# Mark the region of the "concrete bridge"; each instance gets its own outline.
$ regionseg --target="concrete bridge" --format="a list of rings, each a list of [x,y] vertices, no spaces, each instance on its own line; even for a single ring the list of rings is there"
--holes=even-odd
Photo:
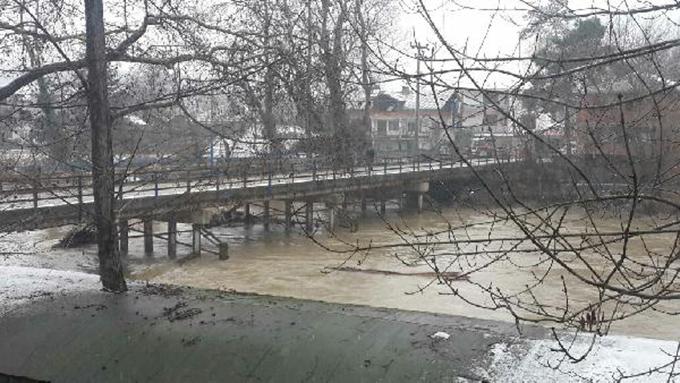
[[[128,176],[118,182],[116,211],[120,226],[119,238],[121,251],[127,253],[129,219],[140,219],[144,221],[145,252],[153,253],[153,220],[167,222],[168,256],[175,257],[177,244],[177,222],[191,223],[193,228],[193,252],[200,253],[202,227],[208,223],[213,214],[221,209],[241,207],[246,218],[250,217],[250,204],[257,203],[262,207],[262,222],[267,230],[271,222],[271,203],[282,205],[285,228],[290,229],[293,224],[293,206],[302,204],[304,209],[304,230],[311,234],[313,228],[314,204],[324,203],[329,229],[335,228],[337,208],[356,201],[365,212],[368,200],[373,200],[383,214],[385,210],[385,200],[406,197],[406,203],[421,212],[423,205],[423,195],[429,191],[430,182],[435,181],[469,178],[472,166],[479,172],[522,167],[522,160],[508,159],[478,158],[469,161],[471,166],[457,161],[433,159],[417,161],[397,160],[346,169],[319,168],[313,163],[286,171],[274,171],[272,164],[266,164],[258,171],[249,171],[235,177],[235,172],[220,168],[193,170],[168,170],[140,173]],[[32,230],[91,221],[93,206],[91,179],[83,175],[7,179],[2,182],[0,205],[0,232]]]

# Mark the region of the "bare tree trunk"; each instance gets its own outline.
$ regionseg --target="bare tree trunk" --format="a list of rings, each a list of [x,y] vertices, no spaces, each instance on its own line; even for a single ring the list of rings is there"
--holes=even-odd
[[[313,41],[312,8],[312,0],[308,0],[306,4],[307,18],[306,22],[307,44],[307,51],[305,57],[305,69],[306,73],[304,77],[303,85],[304,101],[305,137],[307,141],[306,148],[307,154],[311,155],[315,150],[311,148],[310,143],[312,139],[311,109],[312,107],[311,81],[312,69]]]
[[[263,24],[264,30],[264,40],[263,44],[265,48],[265,54],[264,58],[265,62],[264,89],[263,111],[262,115],[264,132],[264,138],[269,142],[270,146],[269,150],[273,153],[278,153],[280,148],[277,141],[276,132],[276,122],[274,114],[274,71],[272,67],[272,60],[270,59],[271,49],[271,21],[272,13],[269,8],[269,6],[266,2],[264,3],[265,9],[263,12],[264,16]]]
[[[127,290],[117,244],[117,233],[115,224],[114,199],[114,172],[110,114],[107,85],[107,67],[103,18],[103,7],[102,0],[85,0],[86,18],[86,50],[88,74],[88,102],[92,135],[92,148],[94,208],[95,221],[97,229],[98,254],[100,265],[100,277],[105,290],[115,292],[122,292]]]
[[[57,120],[55,110],[49,106],[51,99],[48,87],[48,82],[45,77],[41,77],[36,80],[38,87],[38,102],[45,118],[44,124],[41,130],[44,133],[37,139],[41,142],[50,146],[51,150],[49,154],[59,162],[64,162],[67,151],[66,148],[60,140],[60,131],[57,126]],[[41,42],[37,39],[25,35],[21,38],[32,67],[36,68],[43,66]],[[40,10],[39,3],[36,3],[35,15],[38,19]],[[19,22],[24,23],[23,12]],[[36,28],[35,33],[41,32]]]
[[[371,106],[371,87],[368,63],[368,29],[364,18],[362,6],[363,4],[363,0],[356,0],[356,11],[359,23],[361,44],[361,60],[362,86],[364,93],[365,100],[363,113],[362,116],[362,125],[365,130],[365,133],[370,139],[371,131],[370,110]]]
[[[333,29],[333,46],[331,47],[330,39],[329,23],[331,16],[331,6],[329,0],[322,0],[322,20],[321,35],[322,55],[325,69],[326,79],[326,84],[329,93],[330,125],[332,130],[332,134],[336,144],[335,153],[335,161],[342,166],[350,166],[352,161],[348,148],[350,138],[347,131],[347,122],[344,99],[341,81],[342,70],[340,61],[343,53],[342,50],[343,26],[346,16],[346,10],[343,3],[339,3],[340,8],[338,16]]]

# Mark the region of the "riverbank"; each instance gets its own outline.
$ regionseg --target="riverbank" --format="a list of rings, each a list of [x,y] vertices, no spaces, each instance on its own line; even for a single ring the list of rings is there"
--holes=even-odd
[[[0,373],[56,382],[99,381],[155,381],[159,382],[200,381],[266,381],[277,382],[300,381],[413,382],[417,381],[478,382],[484,381],[505,382],[579,381],[576,377],[608,382],[619,368],[633,373],[667,361],[662,349],[672,353],[675,343],[634,338],[608,337],[598,342],[591,358],[581,364],[564,363],[560,371],[544,366],[559,361],[559,355],[551,352],[552,343],[545,329],[525,327],[520,337],[514,324],[455,316],[361,306],[332,304],[313,301],[138,283],[132,283],[130,293],[115,295],[100,292],[97,275],[21,267],[0,267],[0,341]],[[638,381],[667,381],[665,376],[645,376]],[[448,339],[432,336],[439,332],[449,335]]]

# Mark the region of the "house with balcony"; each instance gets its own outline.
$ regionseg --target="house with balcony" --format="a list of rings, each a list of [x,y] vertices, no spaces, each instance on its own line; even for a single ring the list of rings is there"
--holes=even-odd
[[[509,146],[514,144],[515,133],[511,124],[498,107],[502,108],[507,114],[511,104],[510,98],[497,91],[482,92],[463,89],[454,89],[443,91],[435,95],[422,91],[418,101],[416,91],[406,86],[399,92],[391,93],[381,92],[373,97],[370,109],[370,135],[373,149],[378,158],[400,157],[418,155],[437,156],[450,154],[454,151],[448,137],[454,140],[464,154],[473,154],[476,143],[483,141],[485,145],[491,140],[496,140],[497,146]],[[355,109],[353,115],[358,115],[358,109]]]

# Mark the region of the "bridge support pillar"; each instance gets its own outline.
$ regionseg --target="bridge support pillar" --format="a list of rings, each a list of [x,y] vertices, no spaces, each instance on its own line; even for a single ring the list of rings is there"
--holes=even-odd
[[[285,227],[286,231],[290,231],[290,230],[292,226],[292,201],[288,200],[284,201],[284,211]]]
[[[168,223],[168,232],[167,247],[168,257],[172,259],[176,258],[177,254],[177,220],[175,215],[170,215]]]
[[[429,191],[429,182],[423,182],[421,183],[416,183],[410,186],[407,191],[407,204],[414,208],[416,208],[419,214],[423,212],[423,206],[424,194]]]
[[[417,210],[418,214],[421,214],[423,210],[424,193],[411,192],[406,194],[406,206],[410,209]]]
[[[192,251],[193,255],[198,256],[202,255],[201,254],[201,225],[199,224],[193,224],[192,227]]]
[[[246,203],[244,206],[244,221],[246,225],[250,225],[251,221],[250,208],[250,204]]]
[[[270,202],[271,201],[268,200],[264,201],[263,212],[263,221],[264,229],[267,231],[271,230],[270,229],[271,218],[270,209]]]
[[[366,215],[367,207],[367,202],[365,196],[363,196],[362,195],[360,205],[362,217]]]
[[[144,247],[144,251],[146,256],[152,256],[154,251],[153,240],[154,233],[153,230],[153,220],[149,218],[143,218],[143,225]]]
[[[311,234],[313,230],[313,201],[307,201],[306,207],[305,210],[305,227],[308,234]]]
[[[336,212],[336,208],[334,204],[326,204],[327,211],[328,217],[328,230],[331,232],[335,231],[336,225],[336,218],[337,213]]]
[[[380,202],[380,214],[383,215],[385,214],[386,210],[386,201],[383,199],[381,199]]]
[[[128,241],[129,233],[129,229],[128,220],[119,220],[119,250],[121,257],[127,257],[129,252],[129,239]]]

